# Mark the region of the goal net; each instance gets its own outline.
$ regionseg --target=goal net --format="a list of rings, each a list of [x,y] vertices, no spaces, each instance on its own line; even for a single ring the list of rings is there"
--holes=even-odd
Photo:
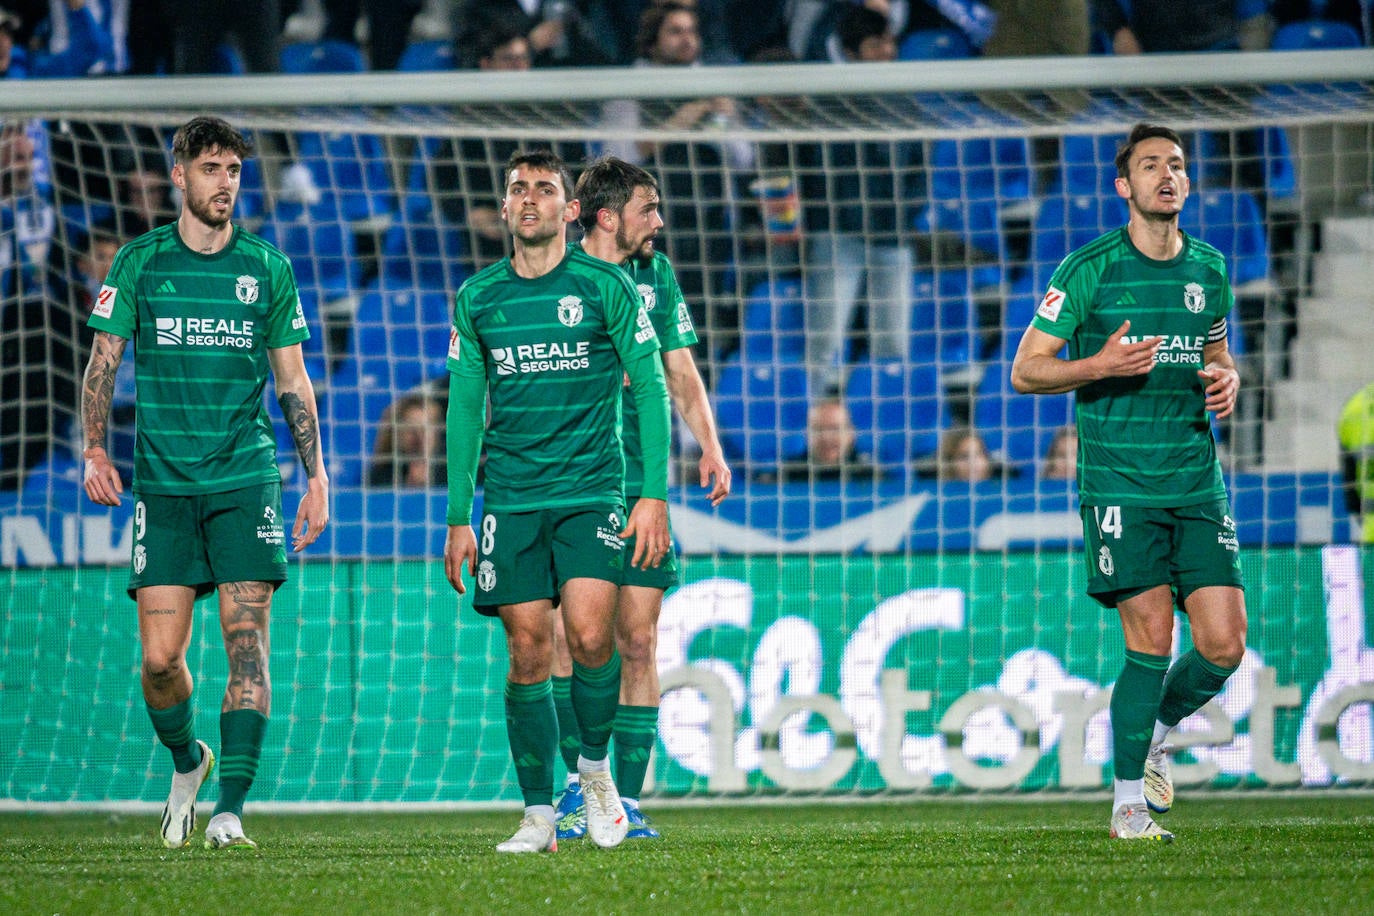
[[[191,116],[212,111],[252,134],[260,153],[246,165],[235,219],[291,256],[312,336],[304,348],[320,404],[333,501],[330,529],[296,564],[273,609],[273,720],[253,799],[270,803],[511,803],[518,798],[503,725],[504,637],[444,581],[443,397],[452,296],[464,279],[509,250],[499,211],[502,164],[514,149],[554,146],[577,168],[587,156],[608,150],[642,161],[660,180],[666,224],[658,244],[673,259],[701,339],[696,351],[735,477],[735,493],[714,511],[697,484],[698,445],[680,422],[675,434],[671,509],[685,580],[665,601],[657,651],[665,692],[649,796],[1104,790],[1112,759],[1106,705],[1124,650],[1118,621],[1086,597],[1075,486],[1052,456],[1072,398],[1016,396],[1008,382],[1010,358],[1053,269],[1070,250],[1125,221],[1113,184],[1115,146],[1137,120],[1165,123],[1185,135],[1193,188],[1181,224],[1226,254],[1238,300],[1228,326],[1244,382],[1237,416],[1214,424],[1234,509],[1250,608],[1249,650],[1221,697],[1181,726],[1176,781],[1206,788],[1365,785],[1374,775],[1374,656],[1363,611],[1367,572],[1341,489],[1334,423],[1342,401],[1369,380],[1374,70],[1365,51],[1122,60],[705,68],[663,78],[613,71],[17,83],[0,101],[0,295],[4,422],[0,426],[0,604],[0,802],[156,803],[171,772],[143,711],[134,609],[125,594],[133,499],[108,511],[83,497],[75,405],[90,339],[83,323],[114,249],[179,211],[168,177],[170,133]],[[225,661],[211,601],[199,605],[191,650],[198,733],[214,743]],[[131,386],[117,387],[109,447],[128,484],[136,424]],[[720,116],[683,130],[664,126],[687,99],[727,97]],[[290,515],[302,474],[269,391]],[[808,442],[809,421],[839,444],[851,465],[837,473]],[[959,444],[963,429],[976,431],[986,452]],[[1191,641],[1180,617],[1176,652]]]

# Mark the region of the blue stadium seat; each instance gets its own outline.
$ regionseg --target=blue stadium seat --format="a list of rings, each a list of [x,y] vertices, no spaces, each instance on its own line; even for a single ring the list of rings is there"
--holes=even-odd
[[[1126,204],[1120,197],[1093,193],[1068,196],[1050,195],[1043,200],[1032,227],[1031,274],[1033,291],[1043,291],[1055,269],[1068,254],[1110,230],[1124,226],[1128,217]]]
[[[1023,395],[1012,389],[1010,381],[1010,369],[1021,335],[1017,333],[1005,335],[1001,351],[997,358],[990,361],[975,396],[973,424],[983,435],[990,449],[1008,463],[1029,472],[1044,453],[1057,428],[1073,422],[1072,395]]]
[[[1102,135],[1070,134],[1062,137],[1060,145],[1061,171],[1058,186],[1071,195],[1101,195],[1113,193],[1113,182],[1116,176],[1114,161],[1117,150],[1125,139],[1124,135],[1109,134]]]
[[[929,455],[936,451],[941,430],[949,426],[949,416],[937,367],[932,363],[904,364],[898,361],[865,361],[852,367],[845,390],[845,399],[857,432],[857,447],[860,452],[872,455],[876,463],[893,469],[908,467],[912,459]]]
[[[396,210],[395,193],[391,177],[388,154],[381,136],[368,133],[340,131],[326,133],[311,131],[295,135],[297,160],[309,167],[317,188],[330,190],[338,196],[344,218],[350,222],[359,222],[393,215]]]
[[[805,357],[805,320],[802,281],[793,275],[758,282],[750,291],[745,303],[742,327],[741,349],[745,359],[752,361],[766,361],[776,359],[784,361],[799,361]]]
[[[1271,51],[1356,49],[1364,46],[1362,38],[1356,30],[1346,23],[1315,19],[1286,24],[1278,28],[1271,39]]]
[[[396,70],[409,72],[428,71],[442,71],[455,69],[456,65],[453,42],[446,40],[429,40],[409,43],[398,61]]]
[[[1005,253],[1000,228],[1002,212],[1010,205],[1028,200],[1031,187],[1030,155],[1025,138],[1004,137],[957,140],[936,140],[931,144],[929,165],[931,205],[917,217],[918,227],[924,231],[954,232],[986,254],[1000,257]]]
[[[780,366],[769,363],[745,363],[731,360],[722,367],[715,380],[715,403],[722,444],[730,460],[743,463],[747,474],[753,475],[776,468],[779,462],[800,458],[805,454],[808,400],[806,371],[800,366]]]
[[[442,362],[447,352],[452,323],[450,294],[440,290],[383,289],[373,286],[360,297],[354,320],[356,352],[362,360],[381,359],[393,364],[388,372],[400,386],[399,391],[411,387],[438,370],[442,372]]]
[[[961,30],[953,28],[918,29],[909,33],[901,40],[898,49],[898,60],[944,60],[974,57],[974,51],[967,38]]]
[[[1264,291],[1272,283],[1270,258],[1264,216],[1253,195],[1243,190],[1218,189],[1194,194],[1191,203],[1185,207],[1180,215],[1180,227],[1220,250],[1227,258],[1231,284],[1238,293]]]
[[[359,278],[354,237],[341,219],[337,203],[327,195],[319,202],[309,207],[294,201],[280,201],[259,230],[259,234],[287,254],[292,260],[298,284],[302,289],[318,296],[323,303],[354,293]]]
[[[382,240],[380,283],[390,288],[412,287],[416,289],[456,291],[467,276],[468,249],[464,230],[445,221],[439,208],[433,206],[428,197],[421,194],[409,194],[405,208],[405,218],[391,225]]]
[[[977,353],[976,338],[979,330],[971,290],[976,280],[967,270],[950,268],[938,271],[916,270],[913,274],[913,307],[911,340],[907,355],[913,363],[930,364],[940,370],[966,365]]]
[[[1258,128],[1259,148],[1254,154],[1263,158],[1264,192],[1271,201],[1293,198],[1297,190],[1297,177],[1286,130],[1278,125]],[[1215,131],[1199,131],[1189,170],[1192,177],[1194,193],[1214,187],[1230,185],[1231,158],[1220,154]]]
[[[292,43],[282,47],[279,58],[279,66],[282,73],[291,74],[362,73],[368,68],[358,47],[348,42],[327,40],[325,41]]]

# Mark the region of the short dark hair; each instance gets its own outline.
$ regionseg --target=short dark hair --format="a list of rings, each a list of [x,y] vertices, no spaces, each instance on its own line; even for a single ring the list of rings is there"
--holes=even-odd
[[[882,36],[888,31],[889,25],[887,17],[878,11],[864,6],[851,5],[846,8],[837,25],[836,31],[842,49],[851,56],[857,56],[864,41],[870,38]]]
[[[536,149],[525,151],[517,150],[508,159],[503,175],[503,187],[509,183],[509,177],[512,171],[522,166],[558,174],[567,198],[572,201],[574,184],[571,171],[562,158],[551,149]]]
[[[1129,175],[1130,160],[1138,144],[1148,139],[1159,138],[1166,139],[1183,149],[1183,141],[1177,132],[1165,126],[1138,122],[1133,128],[1124,144],[1119,148],[1114,161],[1118,177],[1125,178]]]
[[[582,204],[578,222],[585,231],[590,231],[596,224],[597,213],[603,209],[618,213],[628,204],[637,188],[644,187],[658,193],[658,184],[653,175],[641,167],[614,156],[603,156],[590,163],[579,176],[576,187],[576,199]]]
[[[689,13],[699,25],[700,20],[699,13],[695,6],[672,0],[665,2],[652,3],[644,10],[640,20],[636,40],[636,53],[639,58],[648,59],[657,41],[664,23],[672,13]]]
[[[476,37],[474,47],[476,58],[478,62],[491,56],[501,48],[517,39],[526,38],[526,31],[521,27],[522,23],[513,16],[495,16]]]
[[[242,134],[223,119],[209,116],[201,116],[193,119],[180,127],[174,135],[172,149],[176,163],[189,163],[206,151],[215,150],[235,155],[244,160],[253,154],[252,144]]]

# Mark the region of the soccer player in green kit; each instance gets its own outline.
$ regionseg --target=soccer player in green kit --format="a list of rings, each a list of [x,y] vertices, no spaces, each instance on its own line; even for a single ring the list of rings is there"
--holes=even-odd
[[[614,617],[627,537],[636,539],[630,563],[643,568],[659,565],[671,545],[667,522],[668,400],[656,335],[633,284],[620,268],[567,245],[567,226],[579,215],[567,166],[550,151],[516,153],[507,164],[502,216],[513,236],[513,254],[469,278],[457,294],[449,355],[450,395],[447,430],[449,486],[445,573],[457,592],[464,593],[463,569],[476,579],[475,607],[483,614],[501,617],[511,658],[505,693],[508,736],[526,811],[514,836],[497,846],[499,852],[524,853],[556,850],[552,795],[559,728],[551,688],[554,613],[561,615],[573,661],[571,696],[583,741],[577,767],[586,802],[589,834],[597,846],[614,847],[624,839],[629,825],[610,773],[608,750],[619,695],[620,661],[615,649]],[[625,521],[624,458],[620,427],[622,380],[626,375],[636,407],[644,460],[643,492]],[[479,452],[485,438],[487,453],[480,540],[470,524]]]
[[[1058,267],[1014,358],[1011,381],[1020,393],[1050,394],[1077,391],[1078,473],[1090,596],[1120,613],[1127,658],[1113,690],[1110,711],[1114,743],[1114,798],[1110,832],[1113,838],[1173,840],[1149,813],[1168,811],[1174,796],[1164,742],[1170,729],[1216,695],[1241,662],[1245,648],[1246,616],[1237,539],[1207,414],[1223,418],[1233,413],[1240,381],[1227,345],[1227,319],[1233,300],[1222,254],[1178,229],[1178,215],[1190,191],[1180,137],[1164,126],[1137,124],[1116,157],[1116,193],[1128,202],[1129,222],[1071,253]],[[1175,603],[1189,618],[1193,648],[1170,665]],[[1068,359],[1058,356],[1067,340]]]
[[[220,795],[204,841],[209,848],[252,848],[241,824],[243,802],[256,774],[270,709],[269,622],[273,593],[287,578],[281,482],[272,428],[262,403],[269,372],[308,479],[292,530],[294,551],[313,544],[328,522],[328,486],[313,388],[299,346],[308,335],[290,262],[278,249],[231,223],[243,159],[251,153],[245,138],[220,118],[198,117],[181,126],[173,140],[172,182],[185,195],[178,220],[133,239],[117,253],[88,321],[96,333],[82,391],[86,494],[99,505],[118,505],[124,485],[104,450],[115,376],[129,339],[135,344],[137,434],[133,487],[136,502],[129,594],[137,601],[144,698],[158,738],[171,751],[176,771],[160,828],[165,846],[186,846],[194,830],[196,795],[216,763],[208,744],[195,738],[191,675],[186,666],[195,600],[218,589],[220,623],[230,671],[221,707]]]
[[[622,266],[636,286],[659,339],[669,395],[703,450],[697,468],[712,505],[717,505],[730,493],[731,473],[725,461],[704,384],[690,350],[697,340],[690,314],[668,257],[654,249],[654,240],[663,223],[657,181],[646,169],[609,155],[591,163],[579,177],[576,190],[584,236],[579,246],[596,257]],[[622,660],[620,700],[613,737],[614,778],[630,821],[629,839],[654,839],[660,834],[638,807],[656,734],[660,693],[656,654],[658,621],[665,592],[679,583],[676,555],[671,550],[656,569],[627,567],[618,600],[616,623],[617,644]],[[580,837],[585,829],[585,816],[575,762],[580,741],[567,692],[570,666],[560,632],[553,681],[561,734],[560,746],[570,777],[557,807],[559,839]],[[633,401],[625,400],[626,496],[633,502],[642,491],[644,476]]]

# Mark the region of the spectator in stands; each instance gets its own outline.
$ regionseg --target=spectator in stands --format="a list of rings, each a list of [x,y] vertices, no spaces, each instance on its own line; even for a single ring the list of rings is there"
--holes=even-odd
[[[693,319],[706,344],[721,349],[721,330],[738,324],[734,298],[724,296],[725,275],[735,256],[729,227],[736,223],[731,202],[735,175],[752,170],[754,147],[743,139],[723,140],[717,135],[739,123],[739,111],[735,100],[722,96],[669,103],[643,103],[627,99],[609,101],[604,108],[604,124],[615,136],[603,145],[603,152],[645,167],[658,176],[666,203],[661,246],[673,260],[684,296],[693,310]],[[646,7],[638,27],[636,68],[679,68],[700,66],[702,43],[697,9],[678,0],[667,0]],[[701,141],[661,143],[635,137],[648,126],[679,130],[703,130]]]
[[[108,31],[98,23],[86,5],[86,0],[66,0],[64,29],[67,39],[66,48],[59,53],[54,53],[49,44],[51,28],[35,30],[29,46],[25,48],[16,43],[23,22],[18,15],[0,7],[0,77],[9,79],[78,77],[84,75],[99,62],[113,57],[113,41]]]
[[[1374,383],[1355,393],[1343,407],[1337,430],[1340,447],[1345,499],[1345,504],[1352,517],[1352,537],[1366,543],[1374,543]]]
[[[175,25],[175,72],[179,74],[195,74],[214,73],[218,70],[217,47],[231,41],[241,53],[245,70],[251,73],[273,73],[279,69],[279,50],[281,23],[279,0],[169,0]]]
[[[594,23],[599,19],[596,2],[565,0],[460,0],[457,13],[458,31],[457,43],[460,64],[467,67],[476,66],[479,58],[474,52],[480,44],[480,36],[494,27],[505,28],[513,23],[528,41],[534,67],[563,67],[606,66],[616,62],[616,55]]]
[[[917,472],[923,476],[933,476],[942,482],[952,481],[974,483],[984,482],[995,478],[1016,476],[1015,470],[994,459],[983,436],[971,427],[953,427],[945,432],[940,442],[933,468],[927,465],[919,466]]]
[[[386,408],[382,416],[367,480],[372,487],[414,488],[447,485],[446,453],[444,443],[444,415],[442,403],[426,394],[410,393],[402,396]]]
[[[881,359],[906,357],[910,338],[914,252],[908,231],[924,196],[920,172],[921,154],[918,144],[891,140],[860,142],[802,143],[796,151],[802,198],[807,343],[806,355],[811,391],[821,394],[840,392],[846,375],[846,339],[865,288],[867,295],[868,356]],[[883,15],[863,6],[848,7],[839,26],[848,65],[894,60],[895,46]]]
[[[325,19],[322,39],[356,44],[357,27],[360,15],[365,15],[368,23],[368,63],[371,70],[395,70],[408,42],[413,22],[423,7],[421,0],[323,0]]]
[[[857,434],[848,408],[842,399],[835,397],[824,397],[813,402],[808,410],[805,453],[799,458],[785,462],[775,471],[769,470],[756,475],[759,482],[772,482],[779,478],[786,482],[847,481],[875,480],[882,477],[882,472],[857,447]]]
[[[1119,55],[1247,50],[1266,50],[1269,46],[1271,23],[1264,0],[1153,0],[1147,3],[1126,3],[1122,0],[1092,0],[1095,24],[1110,40],[1113,52]],[[1264,205],[1265,175],[1262,134],[1258,129],[1214,132],[1218,161],[1230,161],[1230,174],[1223,177],[1228,186],[1244,187],[1256,193],[1260,203]],[[1195,143],[1185,136],[1185,146],[1194,147]]]
[[[171,196],[171,186],[167,178],[168,168],[161,154],[148,150],[123,152],[116,160],[118,174],[116,197],[114,201],[116,225],[122,238],[133,238],[175,219],[176,213]]]
[[[24,123],[0,124],[0,489],[17,489],[25,472],[45,456],[53,439],[63,436],[75,416],[79,324],[66,299],[61,250],[56,238],[57,216],[49,190],[35,181],[35,144]]]
[[[1076,426],[1068,425],[1057,430],[1046,449],[1041,471],[1041,478],[1048,480],[1075,480],[1077,473],[1078,434]]]

